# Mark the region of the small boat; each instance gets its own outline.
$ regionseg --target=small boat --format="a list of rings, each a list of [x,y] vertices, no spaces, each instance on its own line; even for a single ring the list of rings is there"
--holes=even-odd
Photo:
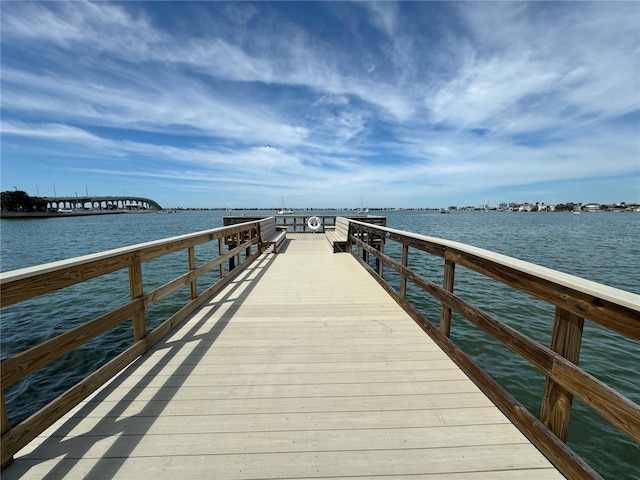
[[[275,213],[278,215],[292,214],[295,213],[294,210],[288,209],[286,209],[284,205],[284,200],[282,196],[282,208],[278,211]]]
[[[448,214],[450,213],[450,209],[446,208],[448,209],[441,209],[440,212],[442,214]]]
[[[361,195],[361,206],[359,210],[356,212],[359,214],[367,214],[369,213],[369,209],[367,207],[363,207],[363,200]]]

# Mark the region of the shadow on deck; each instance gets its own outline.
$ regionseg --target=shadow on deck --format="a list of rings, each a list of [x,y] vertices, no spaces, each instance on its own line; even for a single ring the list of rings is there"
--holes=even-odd
[[[130,478],[142,476],[156,478],[336,478],[384,476],[388,478],[563,478],[374,280],[350,254],[332,254],[322,235],[302,241],[291,234],[278,255],[265,254],[166,338],[19,453],[10,467],[3,471],[3,478]]]

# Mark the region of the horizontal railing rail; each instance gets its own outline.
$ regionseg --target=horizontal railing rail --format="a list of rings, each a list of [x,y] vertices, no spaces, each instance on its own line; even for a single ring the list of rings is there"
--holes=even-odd
[[[640,296],[503,255],[460,243],[377,226],[357,221],[350,221],[348,249],[412,317],[546,456],[569,478],[600,478],[597,472],[575,454],[566,444],[573,397],[577,397],[613,425],[640,443],[640,406],[578,366],[584,320],[588,320],[635,341],[640,340]],[[546,380],[539,419],[532,414],[471,359],[450,337],[452,312],[457,314],[516,353],[544,374]],[[465,267],[555,307],[550,348],[542,345],[454,294],[457,265]],[[443,258],[443,285],[439,286],[410,267],[410,248]],[[407,282],[411,282],[441,304],[438,328],[407,300]],[[385,254],[385,243],[394,242],[401,251],[401,260],[397,261]],[[384,277],[385,266],[399,274],[399,289],[394,288]]]
[[[38,435],[108,381],[117,373],[150,348],[186,317],[226,285],[259,256],[259,222],[255,221],[135,245],[33,267],[0,273],[0,307],[2,308],[118,271],[127,270],[130,301],[110,310],[83,324],[3,360],[0,366],[1,386],[1,460],[3,469],[12,462],[14,455]],[[18,425],[10,427],[4,390],[31,373],[50,364],[57,359],[128,320],[133,320],[133,343],[124,351]],[[180,251],[186,252],[185,272],[160,287],[144,292],[142,270],[146,262]],[[190,287],[190,301],[153,330],[147,331],[145,310],[186,286]],[[217,255],[197,266],[195,247],[217,241]],[[198,278],[217,268],[219,279],[198,294]],[[230,268],[225,270],[224,262],[229,262]]]

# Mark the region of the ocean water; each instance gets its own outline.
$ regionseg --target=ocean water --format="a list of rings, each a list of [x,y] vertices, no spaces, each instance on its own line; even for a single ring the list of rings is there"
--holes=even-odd
[[[388,227],[462,242],[508,255],[618,288],[640,294],[640,213],[547,213],[455,212],[445,215],[430,211],[371,212],[386,216]],[[223,211],[186,211],[170,215],[132,214],[70,218],[0,220],[0,269],[6,271],[129,245],[222,226]],[[126,301],[129,296],[126,271],[112,274],[2,310],[0,318],[0,355],[5,358],[60,333]],[[131,344],[132,332],[128,322],[27,377],[6,391],[10,422],[15,425]],[[570,446],[604,477],[610,479],[640,479],[640,445],[611,426],[578,400],[574,400],[569,440]],[[463,268],[456,268],[456,293],[504,322],[546,345],[550,342],[554,308]],[[539,415],[544,379],[537,370],[454,314],[451,337],[532,413]],[[640,349],[638,344],[586,321],[580,360],[581,367],[640,404]],[[186,270],[186,253],[180,252],[143,266],[145,290],[160,286]],[[409,265],[437,284],[442,284],[442,260],[411,249]],[[151,329],[188,300],[189,292],[186,288],[148,311],[148,325]],[[409,286],[407,296],[437,326],[440,306],[416,288]],[[216,255],[218,247],[211,245],[195,250],[199,262]],[[386,254],[399,259],[400,248],[389,241],[385,247]],[[385,276],[392,284],[397,281],[387,270]],[[209,282],[215,281],[215,272],[210,272]]]

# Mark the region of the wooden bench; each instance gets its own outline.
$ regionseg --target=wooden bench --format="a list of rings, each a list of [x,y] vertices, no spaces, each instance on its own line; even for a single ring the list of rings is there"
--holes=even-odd
[[[326,231],[325,235],[330,245],[333,249],[334,253],[339,252],[346,252],[349,228],[349,220],[344,217],[336,217],[335,222],[335,227],[333,231]]]
[[[259,225],[260,227],[260,251],[263,253],[273,244],[273,253],[277,253],[277,250],[280,245],[286,238],[286,230],[277,230],[275,217],[270,217],[260,221]]]

